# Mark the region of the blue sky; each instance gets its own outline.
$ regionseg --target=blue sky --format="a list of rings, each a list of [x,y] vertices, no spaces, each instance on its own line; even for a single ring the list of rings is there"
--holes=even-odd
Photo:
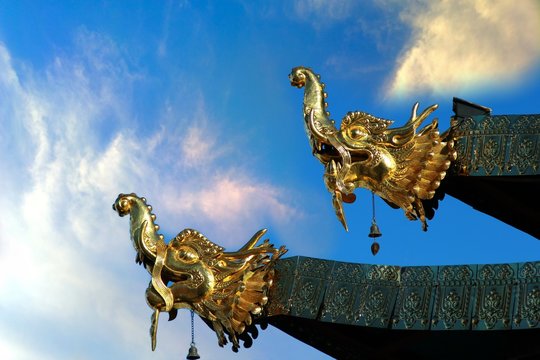
[[[418,222],[408,222],[403,213],[377,199],[377,219],[383,233],[380,253],[374,258],[369,251],[370,193],[357,189],[358,202],[345,208],[350,230],[347,234],[336,219],[322,180],[323,167],[312,156],[302,125],[302,91],[290,86],[287,76],[293,66],[306,65],[319,72],[327,85],[329,109],[336,122],[348,111],[361,110],[404,124],[416,100],[422,108],[437,102],[441,130],[448,128],[453,95],[493,108],[493,114],[540,113],[540,4],[536,1],[400,1],[292,0],[288,1],[63,1],[0,1],[0,205],[4,212],[0,220],[0,350],[4,359],[89,359],[106,358],[159,359],[184,357],[189,346],[189,313],[183,311],[173,323],[160,322],[157,351],[151,355],[148,331],[151,313],[143,296],[150,276],[133,262],[135,255],[129,240],[128,221],[112,212],[111,205],[119,192],[134,192],[148,198],[168,239],[186,227],[198,229],[210,239],[232,251],[243,245],[255,231],[266,226],[272,243],[289,247],[289,256],[302,255],[351,262],[414,265],[539,261],[539,241],[467,206],[447,196],[425,234]],[[251,349],[241,349],[238,355],[218,347],[215,335],[202,322],[196,321],[196,340],[202,358],[272,359],[297,358],[323,359],[328,357],[271,327],[261,333]]]

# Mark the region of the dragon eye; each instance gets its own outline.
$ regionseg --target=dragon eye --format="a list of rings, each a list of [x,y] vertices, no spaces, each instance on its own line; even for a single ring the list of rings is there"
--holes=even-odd
[[[176,258],[181,261],[188,263],[194,263],[198,261],[199,257],[197,253],[190,247],[186,246],[183,246],[179,247],[175,255]]]
[[[129,203],[127,199],[123,198],[124,199],[120,200],[119,204],[121,208],[125,208],[128,207],[128,203]]]
[[[350,138],[357,140],[358,139],[365,138],[367,135],[365,131],[362,127],[356,127],[349,130]]]

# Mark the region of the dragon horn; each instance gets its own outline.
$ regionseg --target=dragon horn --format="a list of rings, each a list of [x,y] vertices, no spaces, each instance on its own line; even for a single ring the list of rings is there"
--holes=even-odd
[[[267,231],[267,229],[261,229],[253,235],[251,239],[240,249],[237,251],[240,252],[253,248],[260,239]]]

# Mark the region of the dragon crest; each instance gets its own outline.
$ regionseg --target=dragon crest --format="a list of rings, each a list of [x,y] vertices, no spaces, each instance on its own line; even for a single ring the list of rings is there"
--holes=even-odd
[[[304,67],[295,67],[289,76],[291,85],[304,89],[303,111],[305,128],[314,155],[325,166],[324,180],[326,187],[332,195],[332,201],[337,217],[347,230],[342,202],[351,203],[355,201],[354,190],[359,187],[367,188],[385,200],[391,207],[403,209],[407,218],[411,220],[421,219],[423,231],[427,230],[426,213],[423,202],[433,198],[451,163],[456,157],[453,140],[448,138],[448,134],[439,134],[437,118],[417,132],[420,126],[438,106],[433,104],[417,116],[418,102],[413,106],[411,116],[404,126],[396,128],[389,128],[393,121],[382,119],[363,112],[349,112],[342,120],[340,129],[336,128],[327,111],[326,94],[319,75],[315,75],[311,69]]]
[[[231,342],[234,351],[238,351],[240,339],[244,340],[244,346],[249,347],[252,341],[249,332],[257,332],[252,320],[261,314],[268,299],[267,295],[272,284],[274,273],[273,267],[276,260],[287,251],[283,246],[277,249],[266,240],[258,244],[267,229],[259,230],[242,248],[235,252],[224,252],[224,248],[212,242],[196,230],[184,229],[166,245],[162,235],[158,234],[159,227],[155,222],[156,217],[152,212],[152,207],[146,203],[146,199],[133,194],[120,194],[113,205],[113,209],[121,216],[130,215],[130,229],[131,239],[137,253],[136,262],[144,265],[152,277],[146,292],[147,303],[154,311],[152,317],[150,331],[153,351],[155,349],[158,321],[160,312],[168,312],[170,321],[176,317],[178,308],[187,308],[193,310],[207,322],[217,334],[219,346],[224,346],[227,342],[226,334]]]

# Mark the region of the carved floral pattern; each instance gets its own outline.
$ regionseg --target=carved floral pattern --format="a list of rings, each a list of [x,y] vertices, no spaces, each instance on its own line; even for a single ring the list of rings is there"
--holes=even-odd
[[[461,292],[456,289],[451,290],[443,297],[440,293],[435,315],[432,322],[435,326],[441,319],[444,329],[454,329],[458,320],[460,325],[457,328],[465,329],[469,321],[469,317],[470,289],[464,288]]]
[[[447,282],[451,282],[455,281],[460,282],[466,281],[472,278],[473,273],[471,268],[468,266],[443,266],[441,271],[439,271],[439,280]]]
[[[463,313],[461,305],[461,298],[455,290],[451,290],[446,296],[443,300],[441,308],[442,317],[444,321],[446,328],[451,328],[457,320],[463,317]]]
[[[352,301],[354,300],[352,291],[346,287],[339,287],[337,291],[332,292],[330,300],[326,305],[325,313],[329,314],[332,320],[336,319],[342,315],[348,320],[352,318],[350,309]]]
[[[411,291],[405,298],[400,312],[400,315],[404,322],[406,328],[411,328],[415,323],[419,318],[423,324],[427,323],[427,317],[428,315],[425,310],[427,310],[425,304],[423,297],[415,291]]]
[[[452,171],[460,175],[504,175],[515,174],[520,175],[531,174],[537,174],[540,164],[540,115],[510,116],[491,116],[468,118],[462,120],[455,126],[454,133],[458,157]]]
[[[333,281],[353,282],[358,283],[364,280],[364,271],[362,265],[358,264],[344,263],[336,263],[332,276]]]
[[[270,309],[279,308],[274,302],[281,303],[281,310],[287,308],[287,312],[268,312],[272,315],[285,314],[338,323],[380,327],[391,327],[401,329],[454,329],[497,330],[508,328],[513,320],[514,327],[540,327],[540,262],[531,262],[520,264],[502,264],[425,267],[400,267],[343,263],[314,259],[309,260],[309,266],[305,266],[306,258],[293,258],[287,266],[276,263],[276,283],[272,288],[268,305]],[[329,269],[329,274],[316,273],[322,277],[314,277],[313,269]],[[318,260],[325,264],[317,265]]]
[[[537,326],[540,320],[540,289],[536,286],[526,295],[525,305],[523,311],[523,315],[527,320],[529,327],[533,327]]]
[[[496,290],[498,289],[493,288],[480,300],[482,303],[480,307],[479,316],[479,320],[484,320],[487,329],[491,329],[494,327],[498,320],[502,320],[504,325],[508,327],[509,321],[508,315],[509,313],[509,301],[508,296],[502,295]],[[474,322],[475,324],[479,321],[475,318]]]
[[[530,279],[538,275],[538,267],[539,263],[526,262],[521,268],[519,273],[520,277],[526,279]]]
[[[304,261],[300,263],[299,270],[300,271],[305,274],[314,277],[323,278],[327,278],[331,273],[331,269],[330,265],[332,262],[310,258],[304,258]]]
[[[372,265],[369,269],[367,276],[367,279],[371,280],[390,281],[394,281],[398,280],[399,274],[399,268],[394,266],[390,266]]]
[[[412,267],[410,268],[403,268],[401,275],[401,280],[405,283],[409,284],[422,283],[431,282],[433,278],[433,272],[430,267]]]
[[[482,266],[479,272],[478,277],[480,280],[485,281],[489,283],[502,283],[514,277],[514,271],[509,264],[499,264],[497,265],[486,265]]]
[[[386,302],[386,298],[384,294],[381,290],[374,290],[370,295],[366,302],[364,310],[366,325],[370,325],[374,319],[379,318],[384,316],[385,312]]]
[[[292,298],[291,305],[291,310],[295,315],[304,316],[308,315],[312,316],[316,314],[319,306],[320,290],[320,285],[319,287],[320,280],[311,278],[304,278],[298,285],[294,291]]]

